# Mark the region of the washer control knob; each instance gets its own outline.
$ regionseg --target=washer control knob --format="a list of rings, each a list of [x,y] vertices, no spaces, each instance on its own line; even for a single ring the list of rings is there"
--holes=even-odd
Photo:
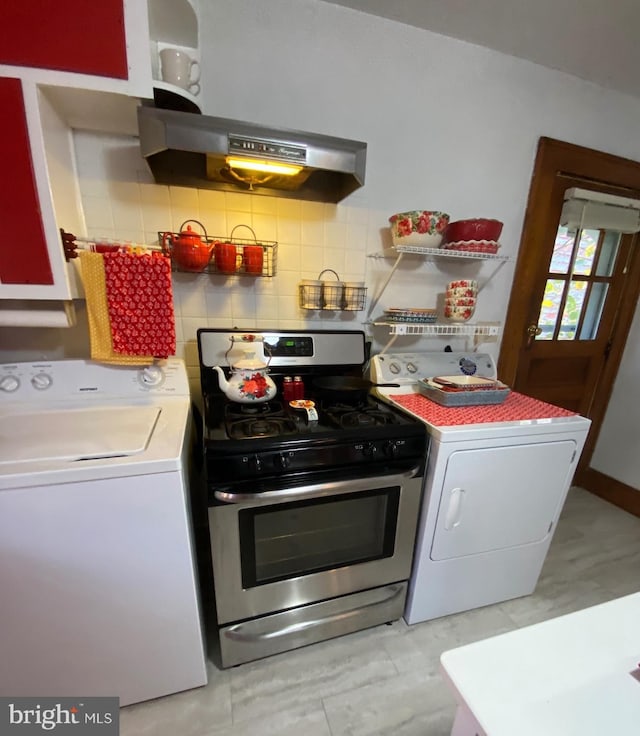
[[[394,361],[389,364],[389,370],[392,374],[396,375],[400,373],[401,371],[401,367],[398,363]]]
[[[151,365],[141,368],[138,374],[138,380],[141,385],[146,388],[155,388],[160,386],[164,380],[164,373],[161,367],[157,365]]]
[[[416,373],[418,369],[414,362],[409,362],[406,364],[406,368],[409,373]]]
[[[0,391],[7,393],[12,393],[16,391],[20,386],[20,381],[18,377],[12,374],[8,374],[3,376],[0,380]]]
[[[53,380],[51,375],[43,372],[41,372],[34,375],[31,379],[31,383],[34,389],[41,391],[48,389],[52,384]]]

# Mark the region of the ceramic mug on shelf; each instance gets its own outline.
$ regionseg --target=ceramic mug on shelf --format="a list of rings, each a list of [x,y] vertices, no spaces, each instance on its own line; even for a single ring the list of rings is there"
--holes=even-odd
[[[215,242],[214,257],[216,269],[219,273],[231,274],[236,273],[238,266],[238,252],[236,246],[228,242]]]
[[[177,86],[195,95],[199,94],[200,90],[199,79],[199,63],[183,51],[175,48],[164,48],[160,53],[161,69],[162,79],[170,84]],[[195,76],[192,76],[194,66],[196,70]]]
[[[245,245],[243,251],[243,260],[245,273],[259,275],[263,273],[263,263],[264,255],[262,245]]]

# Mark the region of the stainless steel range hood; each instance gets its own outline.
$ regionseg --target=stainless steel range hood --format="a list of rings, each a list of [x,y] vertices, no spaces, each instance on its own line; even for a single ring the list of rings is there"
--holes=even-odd
[[[278,129],[227,119],[142,106],[137,109],[141,151],[158,183],[195,187],[337,203],[364,184],[366,143],[285,129]]]

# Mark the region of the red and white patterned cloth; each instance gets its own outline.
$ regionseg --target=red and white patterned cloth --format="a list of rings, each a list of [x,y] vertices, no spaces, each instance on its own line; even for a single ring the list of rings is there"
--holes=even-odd
[[[456,407],[444,407],[419,394],[399,394],[390,396],[399,405],[411,411],[433,426],[451,426],[484,423],[534,420],[561,417],[576,416],[575,412],[512,391],[504,402],[498,405],[483,405]]]
[[[141,253],[116,252],[104,254],[107,300],[114,352],[128,356],[149,355],[159,358],[164,358],[175,354],[176,346],[175,321],[172,288],[170,258],[158,253]]]

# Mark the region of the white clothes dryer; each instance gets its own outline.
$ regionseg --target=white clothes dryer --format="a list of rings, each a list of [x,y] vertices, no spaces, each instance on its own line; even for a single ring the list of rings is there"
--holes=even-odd
[[[377,383],[396,382],[400,387],[375,388],[377,396],[425,421],[431,440],[422,506],[405,618],[411,624],[530,594],[534,591],[589,429],[590,419],[512,391],[504,405],[443,406],[418,393],[417,381],[426,377],[472,375],[496,379],[495,363],[489,354],[472,353],[426,352],[375,355],[371,361],[370,379]]]
[[[142,369],[100,365],[86,361],[49,361],[0,365],[0,588],[2,592],[0,694],[18,696],[119,696],[121,706],[200,686],[208,682],[187,484],[190,417],[189,385],[183,361],[171,359]]]

